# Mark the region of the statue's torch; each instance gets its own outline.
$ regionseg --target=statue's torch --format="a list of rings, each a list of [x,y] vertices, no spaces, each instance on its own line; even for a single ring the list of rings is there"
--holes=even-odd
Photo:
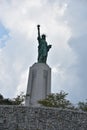
[[[37,25],[38,33],[38,37],[40,37],[40,25]]]

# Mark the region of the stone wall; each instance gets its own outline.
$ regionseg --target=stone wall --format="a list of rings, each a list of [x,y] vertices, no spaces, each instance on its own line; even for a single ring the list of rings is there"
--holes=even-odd
[[[68,110],[57,109],[53,108],[37,107],[31,107],[17,106],[0,106],[0,130],[87,130],[87,113],[83,112],[80,112]]]

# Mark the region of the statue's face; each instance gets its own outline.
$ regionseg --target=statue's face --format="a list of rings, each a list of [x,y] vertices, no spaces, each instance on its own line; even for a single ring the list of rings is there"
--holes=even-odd
[[[44,35],[42,35],[42,39],[46,40],[46,36]]]

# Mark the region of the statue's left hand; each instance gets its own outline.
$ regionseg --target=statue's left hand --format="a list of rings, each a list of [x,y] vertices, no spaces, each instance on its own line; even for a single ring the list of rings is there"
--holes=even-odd
[[[53,45],[49,45],[49,48],[53,47],[51,46]]]
[[[48,45],[47,49],[49,52],[49,50],[52,46],[53,45]]]

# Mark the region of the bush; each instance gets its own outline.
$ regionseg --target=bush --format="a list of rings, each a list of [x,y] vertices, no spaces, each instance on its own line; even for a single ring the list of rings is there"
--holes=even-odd
[[[50,107],[64,108],[63,109],[67,108],[70,109],[74,109],[74,107],[69,100],[65,99],[68,94],[62,91],[60,93],[56,93],[56,94],[53,93],[47,96],[47,98],[39,101],[37,102],[43,106]]]

